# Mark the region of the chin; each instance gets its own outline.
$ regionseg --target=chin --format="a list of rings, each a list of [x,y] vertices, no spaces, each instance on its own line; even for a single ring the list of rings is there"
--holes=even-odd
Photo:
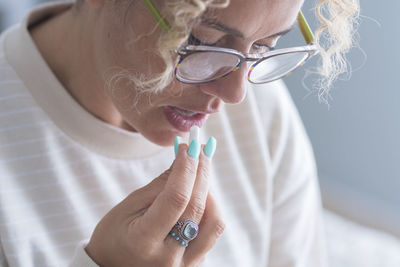
[[[157,145],[166,147],[169,146],[173,146],[174,142],[175,136],[180,136],[183,138],[187,138],[190,134],[187,132],[180,131],[174,127],[165,119],[152,119],[152,117],[146,116],[146,119],[137,121],[138,122],[134,125],[126,121],[126,123],[134,132],[138,132],[151,142]]]

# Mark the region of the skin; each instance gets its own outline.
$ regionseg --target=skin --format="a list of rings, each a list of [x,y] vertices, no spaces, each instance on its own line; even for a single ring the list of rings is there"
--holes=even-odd
[[[111,66],[118,66],[146,74],[159,71],[158,67],[162,62],[152,52],[160,31],[152,31],[156,24],[140,0],[131,6],[115,6],[114,1],[98,0],[87,0],[79,10],[70,9],[45,21],[31,29],[32,36],[41,53],[59,80],[74,98],[89,112],[106,122],[131,131],[137,131],[153,142],[162,145],[171,145],[175,135],[186,135],[174,128],[166,119],[162,110],[164,106],[168,105],[190,110],[202,110],[212,113],[220,111],[224,103],[239,104],[247,94],[244,84],[247,71],[243,68],[218,81],[201,85],[185,85],[174,81],[158,95],[150,94],[142,95],[135,108],[129,108],[137,95],[136,88],[122,83],[113,94],[106,90],[102,76]],[[215,202],[208,189],[211,159],[201,152],[199,159],[190,158],[187,145],[181,143],[177,157],[170,168],[146,186],[133,192],[106,214],[98,224],[85,250],[99,266],[198,266],[223,233],[224,224]],[[242,33],[242,37],[234,36],[202,24],[193,30],[196,37],[206,42],[216,42],[218,46],[229,47],[246,53],[253,51],[255,43],[273,45],[278,37],[265,38],[292,27],[303,0],[254,0],[250,1],[232,0],[229,8],[211,11],[213,16],[219,22]],[[178,220],[193,219],[202,230],[186,249],[167,235]],[[135,42],[134,36],[149,34]]]
[[[154,143],[165,146],[172,144],[174,136],[179,135],[184,137],[186,133],[178,132],[166,119],[162,110],[163,106],[170,105],[189,110],[199,110],[214,113],[220,111],[224,103],[237,104],[244,99],[246,92],[244,84],[247,72],[244,67],[220,80],[205,85],[186,85],[174,81],[158,95],[150,94],[142,95],[138,104],[132,108],[137,92],[131,85],[121,84],[113,94],[105,88],[103,76],[112,67],[117,66],[140,73],[149,74],[161,71],[162,61],[153,53],[160,30],[157,30],[135,42],[137,36],[151,33],[156,25],[154,20],[142,2],[138,1],[128,6],[121,1],[120,7],[116,7],[114,1],[100,0],[87,0],[78,11],[71,9],[35,27],[31,32],[34,39],[44,57],[60,81],[76,100],[92,114],[110,124],[132,131],[137,131]],[[265,39],[265,37],[292,27],[303,0],[256,0],[250,5],[244,1],[232,0],[228,8],[213,11],[213,16],[218,18],[218,22],[243,33],[243,38],[233,36],[206,26],[199,26],[193,31],[202,41],[211,42],[219,41],[217,45],[231,48],[244,52],[251,52],[255,43],[273,45],[278,37]]]

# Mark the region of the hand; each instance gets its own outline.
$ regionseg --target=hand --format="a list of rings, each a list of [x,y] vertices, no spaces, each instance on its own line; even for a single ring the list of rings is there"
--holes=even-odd
[[[125,199],[111,210],[98,224],[92,235],[89,243],[85,249],[89,256],[98,264],[103,267],[148,266],[168,267],[197,266],[203,261],[206,254],[214,245],[223,232],[224,224],[221,219],[215,203],[208,191],[208,180],[211,160],[201,151],[198,161],[187,153],[188,148],[187,144],[180,144],[176,159],[170,168],[146,186],[132,193]],[[199,232],[197,237],[191,241],[188,247],[183,246],[168,234],[177,221],[182,221],[187,219],[194,220],[199,226]]]

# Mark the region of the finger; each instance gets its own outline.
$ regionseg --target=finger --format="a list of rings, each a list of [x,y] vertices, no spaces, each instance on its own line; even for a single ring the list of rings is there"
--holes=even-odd
[[[189,246],[187,247],[183,256],[183,262],[188,266],[195,266],[199,264],[202,260],[208,251],[212,248],[223,233],[225,228],[225,225],[222,219],[216,203],[210,193],[209,193],[207,198],[206,207],[202,220],[199,226],[199,232],[197,237],[189,243]]]
[[[195,182],[190,201],[183,214],[182,215],[182,219],[189,219],[195,221],[196,223],[200,223],[202,217],[205,209],[209,186],[210,166],[211,160],[202,152],[200,155],[199,162],[197,170],[197,176]]]
[[[199,161],[197,171],[197,175],[190,200],[185,210],[179,220],[184,221],[188,219],[193,221],[197,224],[199,224],[203,215],[205,209],[208,192],[209,185],[210,159],[203,152],[200,154]],[[185,245],[185,241],[180,239],[178,236],[170,237],[166,236],[165,241],[165,245],[173,254],[175,250],[182,250]],[[176,240],[177,237],[180,240]]]
[[[164,188],[168,177],[171,171],[172,165],[171,168],[167,170],[158,177],[151,182],[145,186],[136,190],[127,196],[122,202],[117,205],[118,209],[122,209],[129,213],[136,214],[137,212],[148,208]]]
[[[183,214],[181,220],[189,219],[199,224],[203,215],[206,205],[207,196],[208,196],[211,159],[215,150],[216,146],[216,141],[214,137],[210,137],[209,142],[208,140],[207,145],[202,147],[202,151],[200,155],[199,162],[197,170],[197,175],[194,187],[192,193],[190,201]]]
[[[200,151],[200,146],[197,141],[193,141],[188,151],[188,146],[185,144],[181,144],[176,158],[173,167],[163,190],[156,198],[144,216],[138,221],[138,225],[141,225],[142,231],[151,238],[161,238],[163,240],[173,226],[181,216],[185,209],[190,199],[195,181],[197,169],[197,159],[189,155],[191,152],[194,156],[198,152],[192,153],[194,150]]]

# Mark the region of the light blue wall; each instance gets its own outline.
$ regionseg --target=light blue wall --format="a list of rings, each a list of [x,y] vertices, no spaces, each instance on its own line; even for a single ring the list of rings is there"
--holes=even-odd
[[[360,49],[353,49],[349,57],[354,69],[360,69],[353,72],[350,80],[337,82],[331,93],[330,109],[324,104],[319,104],[315,94],[304,99],[308,92],[299,84],[305,74],[304,70],[295,73],[285,79],[300,112],[314,147],[318,165],[324,201],[327,206],[349,216],[368,224],[389,230],[400,236],[400,86],[398,80],[400,76],[400,17],[398,13],[400,9],[400,1],[390,0],[388,1],[361,1],[361,18],[359,30]],[[303,11],[316,30],[315,17],[312,8],[314,1],[306,1]],[[301,42],[300,34],[295,32],[282,41],[288,45],[294,45],[294,41]],[[312,81],[306,78],[305,83],[312,87]],[[306,70],[311,66],[305,65]]]
[[[43,2],[51,2],[55,0],[0,0],[0,31],[20,21],[24,16],[31,8],[31,7]]]

